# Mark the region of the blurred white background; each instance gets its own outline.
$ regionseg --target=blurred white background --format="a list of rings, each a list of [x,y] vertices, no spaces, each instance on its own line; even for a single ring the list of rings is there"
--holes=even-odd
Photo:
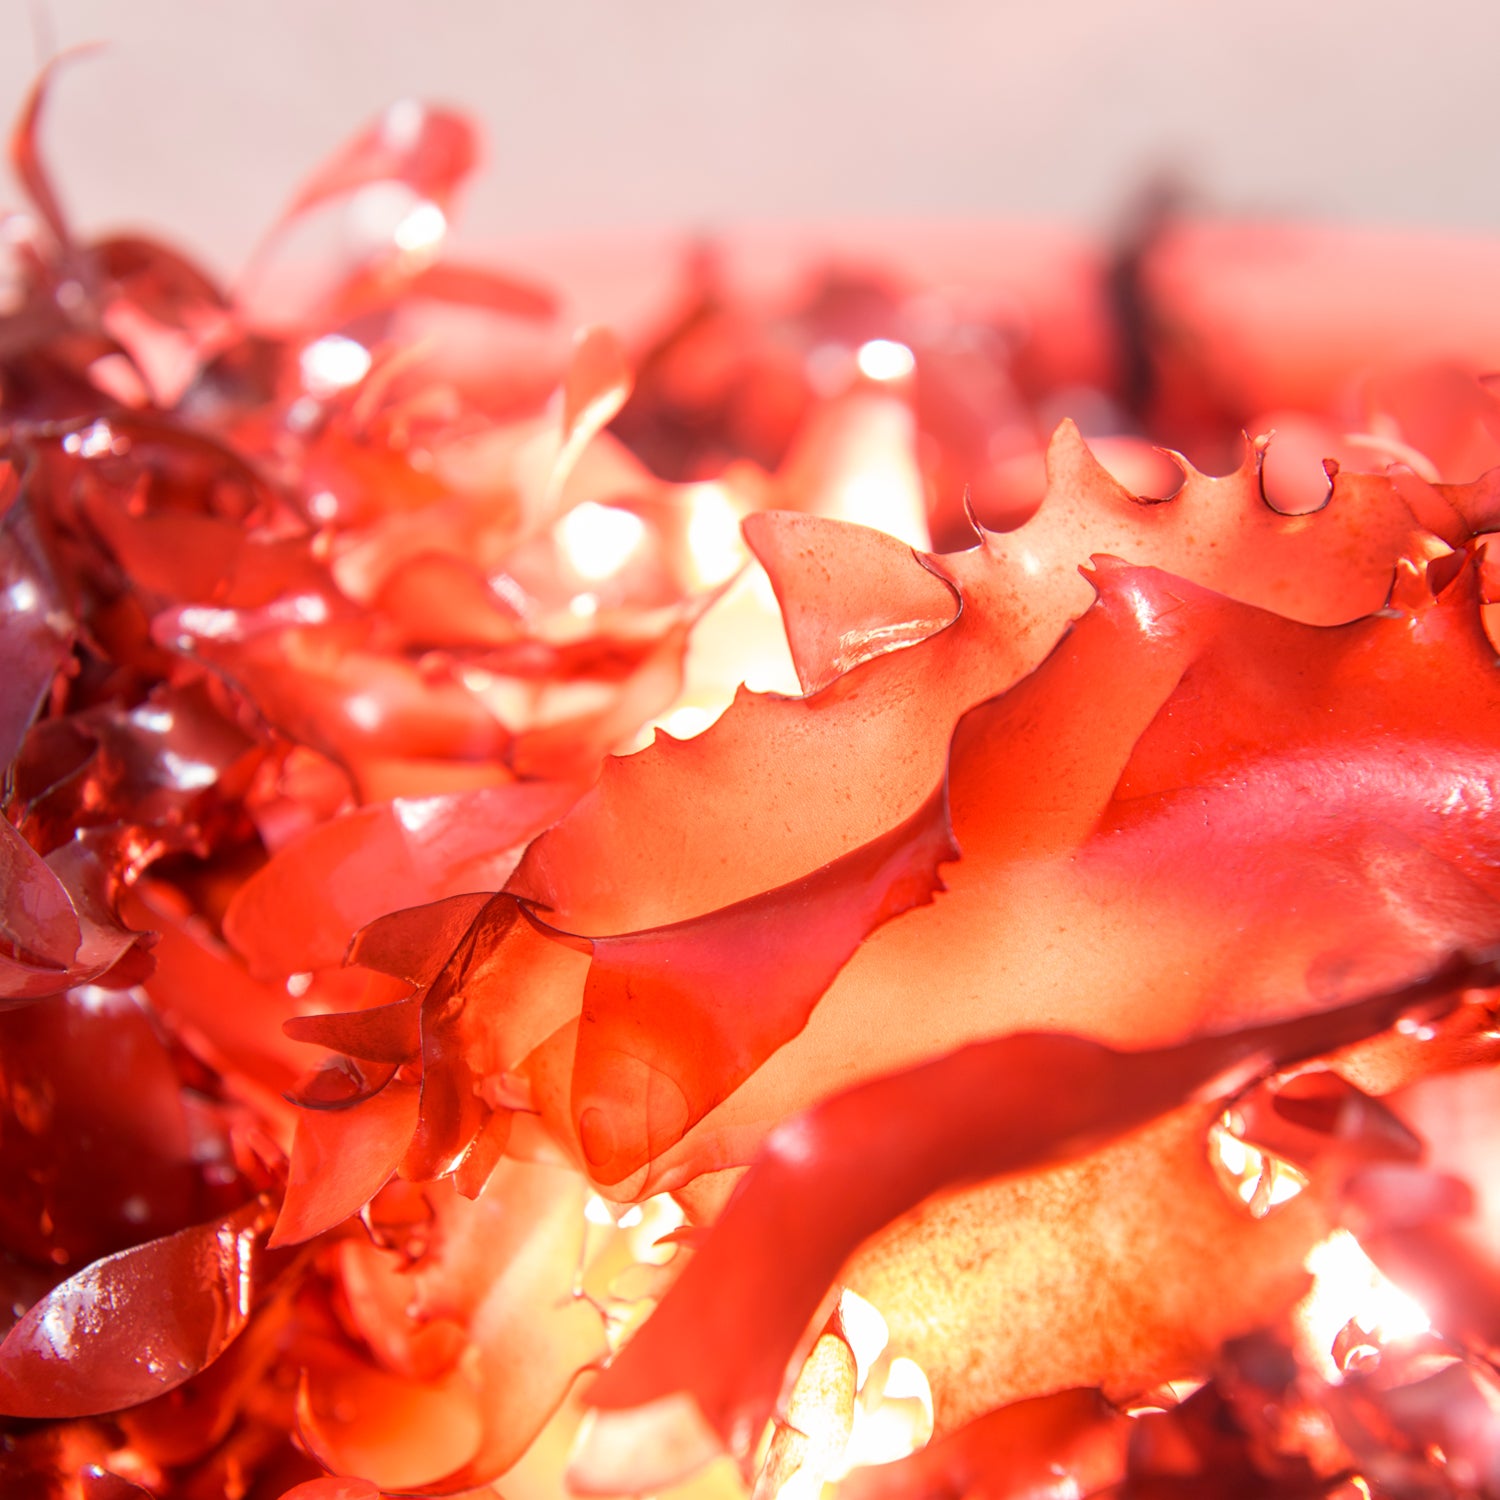
[[[1167,169],[1224,210],[1500,229],[1493,71],[1500,48],[1500,5],[1484,0],[1373,4],[1350,0],[1049,0],[428,0],[6,0],[0,11],[0,106],[13,113],[44,51],[102,39],[108,49],[65,70],[52,96],[44,142],[66,202],[83,228],[158,226],[226,271],[239,263],[301,175],[390,99],[410,94],[464,105],[485,123],[491,159],[468,200],[464,237],[474,242],[635,224],[711,228],[749,221],[825,221],[843,218],[1052,218],[1105,228],[1144,176]]]

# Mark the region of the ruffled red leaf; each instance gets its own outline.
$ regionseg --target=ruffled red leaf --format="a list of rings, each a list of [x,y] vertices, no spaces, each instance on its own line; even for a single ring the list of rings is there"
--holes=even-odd
[[[478,135],[468,117],[458,112],[406,99],[390,106],[378,119],[343,145],[296,193],[286,215],[289,220],[321,203],[378,182],[399,182],[424,198],[443,204],[477,164],[479,153]]]
[[[269,1288],[242,1333],[203,1371],[177,1387],[120,1414],[116,1420],[132,1450],[153,1465],[178,1469],[233,1452],[242,1413],[268,1379],[275,1379],[281,1352],[293,1326],[292,1278],[281,1274]]]
[[[67,1279],[28,1311],[0,1345],[0,1411],[17,1417],[74,1417],[119,1410],[173,1389],[212,1362],[243,1329],[255,1301],[261,1248],[270,1216],[262,1203],[253,1202],[225,1217],[106,1257]]]
[[[505,647],[524,637],[515,608],[506,605],[474,567],[463,559],[427,552],[397,564],[384,579],[373,602],[400,632],[408,647]]]
[[[136,515],[94,492],[84,501],[89,518],[137,586],[172,603],[184,602],[226,609],[255,609],[287,595],[303,598],[305,611],[316,607],[310,601],[321,600],[325,609],[337,610],[325,573],[312,562],[305,538],[249,539],[241,525],[217,516],[166,512]],[[212,627],[221,621],[202,609],[188,620]]]
[[[1264,1073],[1379,1033],[1414,1008],[1453,1004],[1459,986],[1493,981],[1496,965],[1460,960],[1419,984],[1311,1015],[1230,1032],[1148,1052],[1123,1053],[1080,1037],[1038,1034],[1003,1037],[851,1089],[778,1127],[712,1232],[648,1323],[589,1391],[589,1402],[608,1411],[640,1407],[682,1390],[691,1393],[712,1427],[732,1446],[744,1447],[770,1413],[789,1359],[838,1268],[862,1240],[936,1192],[972,1181],[1068,1161],[1192,1099],[1226,1091],[1247,1072]]]
[[[946,787],[939,787],[913,816],[888,833],[803,879],[683,924],[588,941],[592,956],[578,1037],[571,1105],[585,1159],[598,1182],[617,1185],[663,1152],[801,1029],[834,976],[870,933],[943,889],[937,867],[959,857],[948,822]]]
[[[682,753],[660,744],[607,769],[572,814],[529,850],[509,889],[554,909],[565,927],[594,934],[665,925],[784,883],[869,840],[912,812],[941,777],[953,728],[963,711],[1009,687],[1037,666],[1090,597],[1077,566],[1091,554],[1107,553],[1161,566],[1241,600],[1321,623],[1350,620],[1384,606],[1399,560],[1428,546],[1427,536],[1391,486],[1360,506],[1338,500],[1311,518],[1278,516],[1260,498],[1254,450],[1235,474],[1216,480],[1192,473],[1172,501],[1146,505],[1124,491],[1094,459],[1071,423],[1061,425],[1049,451],[1049,496],[1029,523],[1012,533],[986,533],[973,551],[909,562],[904,583],[899,555],[877,545],[895,597],[908,603],[891,614],[907,647],[866,658],[815,695],[794,700],[745,696]],[[746,534],[788,599],[805,581],[821,579],[819,605],[833,621],[824,640],[870,631],[868,591],[859,571],[869,546],[851,561],[845,526],[772,513],[752,518]],[[682,862],[675,838],[660,836],[686,819],[712,839],[758,824],[786,829],[785,836],[748,843],[733,861]],[[959,593],[963,606],[948,628],[925,633],[937,599],[929,569]],[[809,804],[802,791],[816,784],[821,794]]]
[[[1398,1286],[1414,1297],[1432,1319],[1433,1326],[1461,1347],[1488,1359],[1500,1345],[1500,1258],[1473,1228],[1435,1216],[1416,1224],[1360,1225],[1359,1240],[1377,1266]]]
[[[449,673],[429,676],[414,664],[368,648],[366,627],[298,625],[294,600],[289,611],[269,607],[258,619],[241,615],[224,636],[196,636],[190,627],[199,621],[186,608],[165,612],[155,623],[160,639],[177,642],[230,676],[274,726],[293,741],[313,747],[349,770],[367,801],[411,794],[414,788],[451,791],[509,781],[505,761],[514,737],[490,710]],[[434,775],[434,763],[446,762],[472,775],[469,781],[446,785]],[[406,776],[391,772],[406,766]]]
[[[348,1056],[327,1059],[285,1095],[289,1103],[303,1108],[317,1110],[342,1110],[371,1099],[391,1082],[397,1070],[396,1063],[371,1063]]]
[[[257,982],[201,921],[185,914],[181,897],[172,889],[147,881],[137,886],[126,901],[130,917],[155,930],[158,939],[151,953],[156,965],[143,984],[153,1003],[172,1024],[207,1043],[210,1055],[217,1055],[225,1065],[277,1092],[288,1087],[307,1064],[306,1054],[282,1034],[282,1023],[297,1012],[299,1005],[283,984]]]
[[[504,1087],[505,1076],[569,1018],[584,960],[538,932],[508,896],[489,898],[463,897],[385,918],[360,934],[350,954],[354,961],[372,962],[428,987],[420,994],[387,1006],[287,1021],[287,1035],[378,1064],[420,1063],[421,1079],[412,1129],[407,1129],[398,1154],[402,1175],[421,1182],[454,1172],[465,1196],[477,1195],[497,1163],[508,1139],[515,1099]],[[340,1101],[341,1120],[327,1125],[306,1121],[305,1156],[312,1163],[316,1137],[335,1135],[370,1165],[362,1184],[394,1169],[395,1135],[388,1131],[389,1103],[370,1118],[367,1135],[362,1120],[382,1096]],[[311,1166],[305,1194],[318,1195]],[[330,1204],[344,1205],[351,1196],[340,1192]],[[413,943],[435,943],[419,951]]]
[[[572,1291],[584,1246],[577,1175],[532,1194],[507,1154],[580,1156],[574,1104],[606,1096],[619,1139],[644,1142],[621,1192],[673,1189],[699,1220],[687,1243],[717,1244],[703,1227],[769,1131],[820,1098],[1003,1033],[1040,1031],[1123,1056],[1397,987],[1458,944],[1493,940],[1500,908],[1491,812],[1500,797],[1494,661],[1477,626],[1500,581],[1456,551],[1496,527],[1497,402],[1453,358],[1490,363],[1492,249],[1146,224],[1113,258],[1073,240],[919,236],[922,292],[887,274],[828,273],[768,309],[706,266],[677,325],[648,349],[631,403],[624,342],[594,331],[575,350],[509,321],[549,302],[509,276],[441,260],[438,241],[476,142],[459,117],[409,104],[390,112],[305,184],[290,220],[383,185],[418,213],[382,245],[354,239],[295,311],[233,307],[174,250],[130,236],[77,245],[36,153],[44,79],[24,109],[12,150],[41,227],[9,246],[18,300],[0,319],[4,426],[25,484],[0,533],[0,760],[7,764],[0,969],[25,1006],[4,1016],[0,1308],[37,1303],[63,1269],[199,1223],[282,1181],[290,1095],[303,1103],[282,1229],[314,1234],[379,1190],[358,1231],[329,1243],[203,1374],[108,1421],[23,1422],[0,1446],[0,1488],[275,1495],[312,1472],[287,1435],[300,1370],[306,1443],[360,1482],[478,1485],[522,1450],[577,1368],[602,1353],[597,1317]],[[939,1442],[910,1466],[927,1474],[1022,1419],[1014,1398],[1081,1385],[1127,1396],[1166,1376],[1213,1373],[1199,1396],[1137,1426],[1128,1491],[1317,1493],[1356,1463],[1377,1487],[1419,1492],[1493,1469],[1493,1385],[1474,1363],[1439,1381],[1387,1348],[1380,1376],[1322,1388],[1270,1339],[1249,1354],[1222,1346],[1301,1296],[1305,1252],[1341,1220],[1474,1351],[1495,1338],[1494,1175],[1481,1153],[1494,1103],[1458,1074],[1444,1119],[1411,1101],[1432,1168],[1392,1112],[1323,1072],[1235,1097],[1248,1138],[1310,1169],[1311,1187],[1261,1222],[1221,1188],[1203,1148],[1222,1099],[1185,1103],[1094,1150],[930,1200],[867,1240],[842,1270],[932,1378]],[[713,530],[767,502],[853,516],[878,476],[888,523],[964,545],[966,508],[1010,529],[946,558],[804,515],[748,523],[783,607],[803,700],[744,699],[692,745],[665,740],[606,777],[495,900],[509,858],[478,807],[525,775],[591,780],[602,758],[682,700],[688,635],[739,552]],[[880,923],[881,872],[854,875],[946,779],[962,859],[941,898]],[[1497,1055],[1478,1002],[1424,1036],[1393,1032],[1328,1063],[1371,1091]],[[720,683],[775,626],[754,568],[698,640],[686,707],[715,712]],[[623,561],[579,547],[583,500],[628,513],[644,530]],[[825,1232],[821,1200],[763,1237],[767,1260]],[[888,1163],[849,1149],[832,1217]],[[1234,474],[1212,481],[1151,445],[1172,440],[1215,472],[1265,429]],[[766,1486],[794,1470],[803,1435],[780,1421]],[[672,1078],[641,1100],[608,1048]],[[1042,428],[1065,393],[1099,438]],[[1169,573],[1105,563],[1086,581],[1076,565],[1104,551]],[[565,947],[524,919],[520,900],[582,945]],[[637,1488],[663,1458],[648,1442],[626,1473]],[[1334,276],[1308,297],[1304,265],[1321,254]],[[1417,354],[1422,368],[1356,373],[1360,364]],[[774,1297],[737,1315],[781,1330]],[[143,980],[154,1012],[106,988]]]
[[[239,333],[231,307],[223,292],[197,265],[168,246],[146,237],[126,235],[103,239],[89,247],[90,265],[100,282],[100,324],[118,340],[147,387],[153,404],[164,409],[177,406],[214,354],[235,344]]]
[[[319,1463],[335,1472],[376,1477],[382,1494],[421,1493],[427,1478],[463,1461],[474,1452],[480,1437],[480,1414],[474,1391],[460,1372],[451,1370],[425,1381],[383,1369],[350,1351],[338,1355],[329,1352],[305,1374],[298,1396],[297,1427],[300,1443]]]
[[[77,990],[44,1003],[0,1015],[0,1235],[9,1249],[32,1263],[60,1268],[77,1267],[145,1239],[165,1235],[211,1213],[216,1206],[192,1157],[193,1133],[182,1086],[171,1055],[149,1011],[132,995]],[[200,1144],[209,1162],[222,1152],[224,1142],[200,1124]]]
[[[450,1405],[478,1412],[478,1431],[462,1434],[472,1451],[452,1472],[432,1473],[433,1447],[424,1448],[406,1424],[392,1422],[392,1415],[424,1397],[418,1383],[385,1379],[362,1377],[372,1400],[364,1407],[338,1401],[339,1383],[311,1369],[299,1406],[303,1435],[318,1459],[336,1471],[359,1469],[387,1491],[432,1496],[457,1495],[490,1483],[516,1461],[563,1398],[579,1371],[601,1357],[605,1348],[600,1318],[587,1301],[572,1296],[572,1281],[584,1245],[583,1184],[574,1174],[552,1167],[506,1161],[474,1204],[441,1216],[441,1238],[413,1281],[413,1296],[422,1319],[452,1319],[470,1330],[470,1352],[447,1394]]]
[[[150,935],[128,929],[113,910],[113,875],[89,841],[82,837],[53,851],[43,862],[7,823],[0,837],[8,872],[23,903],[23,910],[12,917],[4,939],[11,952],[0,954],[0,1001],[27,1001],[59,994],[71,988],[93,982],[129,985],[145,978],[152,966],[140,945],[149,943]],[[63,903],[72,911],[71,922],[63,909]]]
[[[1349,1173],[1371,1162],[1419,1162],[1424,1152],[1423,1142],[1386,1103],[1369,1096],[1335,1072],[1316,1070],[1297,1075],[1273,1087],[1254,1090],[1235,1102],[1234,1117],[1236,1134],[1302,1169],[1327,1174]]]
[[[631,372],[619,337],[609,329],[595,326],[582,331],[578,337],[563,385],[562,437],[565,448],[602,429],[618,411],[628,396],[631,383]]]
[[[0,764],[9,765],[15,758],[27,729],[46,701],[72,654],[72,623],[37,536],[35,523],[27,508],[13,504],[16,482],[14,472],[7,467],[0,477],[0,595],[6,603],[0,618],[0,678],[8,686],[0,701]]]
[[[863,661],[918,642],[952,623],[957,613],[956,590],[937,573],[912,566],[914,550],[893,537],[867,527],[804,516],[769,517],[762,513],[746,518],[745,531],[773,583],[802,692],[814,695]],[[841,571],[839,597],[831,600],[826,591],[828,550],[837,541]]]
[[[324,315],[331,324],[344,324],[375,311],[422,301],[432,301],[535,321],[550,320],[558,315],[558,299],[547,290],[492,268],[443,260],[412,271],[399,265],[375,264],[354,275],[341,286]]]
[[[161,322],[188,326],[196,315],[227,312],[230,304],[224,293],[202,268],[168,245],[139,235],[115,235],[95,242],[89,249],[101,269],[140,310]]]
[[[380,1500],[380,1492],[374,1484],[364,1479],[330,1476],[305,1482],[283,1492],[279,1500]]]
[[[404,909],[376,919],[357,933],[349,947],[347,961],[400,978],[421,989],[433,983],[464,934],[491,899],[485,892],[453,896],[424,906]]]
[[[1500,1393],[1493,1372],[1484,1365],[1455,1361],[1433,1370],[1414,1360],[1411,1380],[1384,1374],[1375,1380],[1350,1382],[1329,1401],[1339,1428],[1363,1469],[1381,1476],[1383,1487],[1418,1492],[1431,1485],[1429,1464],[1440,1453],[1444,1476],[1452,1486],[1483,1494],[1500,1472],[1500,1442],[1495,1421],[1500,1412]]]
[[[457,1169],[466,1193],[479,1191],[508,1139],[512,1101],[497,1083],[570,1017],[584,960],[541,934],[521,914],[513,898],[500,895],[477,904],[469,897],[387,918],[362,934],[352,953],[357,960],[371,943],[382,966],[421,969],[414,981],[430,980],[423,994],[382,1007],[292,1020],[285,1025],[288,1035],[379,1063],[421,1062],[419,1111],[400,1164],[403,1176],[424,1181]],[[386,1161],[395,1139],[384,1127],[385,1115],[371,1119],[369,1140],[363,1139],[361,1118],[381,1096],[353,1104],[338,1123],[307,1127],[355,1143],[370,1163],[369,1180],[378,1175],[375,1163]],[[416,964],[410,946],[413,936],[440,938],[448,947],[429,950]]]
[[[307,971],[342,963],[355,931],[397,909],[424,905],[463,893],[499,889],[526,843],[576,801],[576,787],[546,783],[515,784],[421,799],[399,799],[346,814],[290,842],[240,888],[225,917],[225,934],[260,976]]]
[[[356,1108],[299,1112],[289,1165],[286,1194],[271,1240],[273,1247],[299,1243],[338,1225],[364,1207],[394,1173],[408,1147],[417,1122],[420,1097],[417,1085],[394,1079]]]
[[[240,830],[239,806],[265,756],[265,746],[225,716],[205,682],[176,687],[161,685],[132,710],[104,706],[38,725],[26,743],[16,771],[17,790],[26,798],[23,829],[43,847],[52,849],[84,830],[98,830],[92,838],[107,860],[117,846],[124,845],[134,860],[188,849],[201,856]]]
[[[1093,1390],[1073,1389],[1007,1406],[980,1418],[901,1461],[853,1470],[840,1489],[851,1500],[893,1500],[921,1496],[928,1500],[1026,1500],[1067,1484],[1075,1494],[1092,1495],[1123,1478],[1130,1423]]]
[[[421,1051],[421,1006],[414,996],[393,1002],[357,1011],[293,1017],[284,1022],[282,1029],[293,1040],[322,1046],[361,1060],[379,1063],[400,1064],[414,1060]],[[464,902],[467,909],[467,898],[455,898]]]
[[[1481,849],[1499,770],[1487,745],[1500,716],[1500,688],[1477,621],[1471,574],[1411,620],[1382,617],[1327,631],[1286,622],[1143,570],[1100,566],[1100,600],[1041,668],[1016,689],[975,711],[954,742],[950,778],[954,830],[965,857],[948,875],[949,895],[907,917],[859,953],[833,984],[795,1052],[779,1053],[661,1164],[656,1187],[744,1159],[746,1143],[832,1076],[870,1075],[1009,1025],[1069,1023],[1108,1040],[1170,1040],[1191,1027],[1264,1014],[1268,1005],[1317,1004],[1418,973],[1450,946],[1488,942],[1500,921],[1500,893]],[[515,884],[590,805],[533,845]],[[1306,710],[1283,722],[1267,706],[1280,691]],[[995,1003],[994,974],[1009,978],[1003,1010]],[[927,982],[933,952],[945,955],[941,975]],[[705,884],[721,879],[721,865],[704,860]],[[1130,909],[1139,925],[1099,915]],[[683,776],[683,794],[709,790]],[[1285,728],[1278,743],[1261,714]]]
[[[41,69],[28,92],[10,135],[8,149],[11,167],[24,191],[60,246],[66,248],[72,243],[66,219],[40,155],[38,139],[39,128],[49,89],[59,68],[92,49],[76,48],[53,58]]]
[[[495,1085],[572,1015],[583,959],[539,934],[510,897],[497,896],[480,912],[421,1001],[422,1075],[421,1114],[411,1148],[402,1165],[403,1175],[422,1181],[448,1172],[471,1148],[479,1151],[465,1175],[470,1186],[493,1148],[493,1134],[508,1127],[491,1121],[509,1107]]]
[[[82,936],[79,922],[66,890],[46,863],[8,822],[0,821],[0,879],[9,898],[0,923],[0,937],[12,954],[1,960],[6,968],[26,966],[65,971],[77,952]]]

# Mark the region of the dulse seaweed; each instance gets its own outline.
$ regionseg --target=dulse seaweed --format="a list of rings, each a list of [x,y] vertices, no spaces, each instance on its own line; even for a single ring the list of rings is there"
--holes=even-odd
[[[0,321],[0,749],[6,766],[0,978],[0,1485],[8,1496],[375,1500],[378,1495],[641,1493],[879,1496],[1500,1495],[1500,1213],[1493,1166],[1500,969],[1500,697],[1487,536],[1500,529],[1500,407],[1480,376],[1500,337],[1468,311],[1500,253],[1348,237],[1317,328],[1267,317],[1289,249],[1329,256],[1316,234],[1164,223],[1116,256],[1019,248],[973,279],[820,269],[777,298],[744,292],[708,253],[692,260],[672,315],[633,339],[569,327],[560,298],[522,278],[446,256],[446,229],[479,143],[461,114],[399,103],[308,179],[234,291],[152,238],[76,236],[38,152],[44,74],[11,140],[30,211],[7,220],[9,290]],[[353,234],[349,209],[371,187],[406,204],[381,236]],[[1383,266],[1424,312],[1417,335],[1374,292]],[[285,248],[316,227],[329,243],[311,267]]]

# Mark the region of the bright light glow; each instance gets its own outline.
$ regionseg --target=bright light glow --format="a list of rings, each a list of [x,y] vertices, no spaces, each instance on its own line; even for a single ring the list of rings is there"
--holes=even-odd
[[[391,809],[396,819],[406,832],[419,836],[443,815],[449,805],[448,799],[442,795],[424,798],[397,798],[392,800]]]
[[[300,998],[305,995],[310,988],[313,980],[312,972],[299,972],[288,976],[285,986],[288,994],[295,998]]]
[[[524,617],[531,608],[531,601],[519,583],[508,574],[501,572],[489,575],[487,581],[492,591],[520,617]]]
[[[825,1481],[823,1471],[813,1466],[805,1466],[796,1471],[776,1489],[776,1500],[819,1500],[823,1492]]]
[[[802,1166],[813,1160],[816,1153],[816,1146],[811,1127],[804,1116],[794,1115],[778,1124],[767,1137],[762,1149],[763,1156],[793,1166]]]
[[[187,790],[198,790],[214,785],[217,780],[217,772],[213,766],[186,758],[168,749],[160,751],[163,767],[180,788]]]
[[[1248,1152],[1248,1170],[1237,1186],[1237,1194],[1241,1201],[1250,1207],[1254,1217],[1262,1217],[1270,1208],[1291,1200],[1299,1194],[1305,1185],[1305,1178],[1293,1168],[1273,1157],[1268,1158],[1251,1147]]]
[[[869,1409],[862,1402],[856,1406],[852,1433],[845,1457],[847,1470],[861,1466],[891,1463],[906,1457],[924,1445],[919,1436],[921,1428],[920,1415],[915,1402],[882,1402]]]
[[[326,600],[318,595],[295,595],[276,611],[278,616],[298,624],[322,624],[330,617]]]
[[[924,1372],[910,1358],[898,1357],[892,1360],[882,1389],[876,1394],[877,1379],[855,1404],[852,1431],[842,1460],[829,1477],[840,1478],[857,1466],[895,1462],[924,1447],[931,1438],[933,1427],[931,1390]]]
[[[1435,1027],[1414,1017],[1403,1016],[1395,1024],[1395,1029],[1402,1035],[1420,1041],[1430,1041],[1436,1038],[1437,1032]],[[1461,794],[1456,787],[1447,800],[1446,811],[1453,811],[1454,807],[1463,805]]]
[[[292,432],[305,432],[311,429],[321,415],[317,401],[308,396],[302,396],[293,401],[288,407],[286,413],[286,425]]]
[[[768,1489],[781,1500],[816,1500],[828,1476],[842,1471],[857,1404],[852,1353],[844,1339],[827,1332],[815,1342],[788,1398],[784,1417],[776,1422],[757,1486],[757,1493]]]
[[[206,606],[186,606],[179,611],[178,619],[187,635],[210,640],[228,638],[234,634],[240,624],[237,611]]]
[[[1296,1197],[1306,1185],[1306,1177],[1287,1162],[1259,1150],[1240,1139],[1228,1125],[1227,1117],[1210,1127],[1208,1138],[1210,1159],[1226,1189],[1248,1207],[1253,1217],[1262,1218],[1273,1208]]]
[[[915,1399],[921,1403],[930,1422],[933,1415],[933,1400],[929,1381],[921,1367],[915,1361],[903,1356],[894,1358],[884,1386],[883,1396],[887,1399]]]
[[[369,694],[355,694],[345,700],[344,706],[346,717],[358,727],[368,732],[373,732],[380,727],[384,719],[383,707],[377,698]]]
[[[692,487],[689,500],[690,516],[687,531],[687,541],[700,584],[711,588],[731,577],[743,564],[746,553],[741,538],[739,516],[721,486],[715,483],[703,483]]]
[[[325,522],[331,521],[337,516],[339,507],[336,496],[331,491],[321,490],[316,492],[309,498],[307,505],[310,516],[316,521]]]
[[[1154,602],[1142,588],[1132,585],[1125,590],[1129,606],[1143,637],[1153,640],[1160,632],[1159,621]]]
[[[612,1227],[615,1221],[607,1206],[598,1194],[592,1194],[585,1205],[584,1213],[588,1222],[603,1227]]]
[[[1430,1320],[1419,1304],[1382,1274],[1348,1231],[1339,1229],[1310,1251],[1304,1264],[1315,1280],[1311,1289],[1298,1308],[1297,1316],[1308,1342],[1310,1355],[1320,1364],[1325,1378],[1338,1382],[1344,1374],[1331,1354],[1337,1337],[1351,1321],[1368,1334],[1371,1348],[1414,1339],[1431,1329]]]
[[[598,613],[599,603],[598,596],[590,592],[584,592],[573,597],[569,602],[569,612],[579,619],[591,619]]]
[[[398,151],[408,150],[419,138],[427,114],[421,102],[411,98],[404,98],[395,101],[388,106],[382,119],[381,132],[387,142]]]
[[[686,1220],[680,1205],[668,1194],[658,1194],[631,1210],[621,1219],[621,1226],[628,1230],[630,1251],[635,1260],[646,1265],[661,1265],[672,1259],[676,1251],[675,1245],[657,1243],[665,1236],[680,1228]],[[640,1217],[632,1226],[625,1222],[635,1213]]]
[[[642,1223],[644,1216],[644,1211],[640,1205],[634,1205],[625,1211],[617,1221],[617,1227],[624,1229],[633,1228]]]
[[[662,722],[661,726],[666,733],[679,740],[690,739],[706,730],[715,720],[715,715],[706,708],[692,705],[686,705],[670,712]]]
[[[165,735],[175,722],[170,708],[161,708],[154,703],[142,703],[133,716],[142,729],[148,729],[154,735]]]
[[[1242,1178],[1252,1170],[1250,1148],[1230,1131],[1222,1127],[1216,1127],[1211,1133],[1211,1143],[1222,1165],[1235,1177]],[[1258,1167],[1253,1169],[1258,1174]]]
[[[95,1014],[107,1013],[120,1003],[120,995],[118,991],[108,990],[96,985],[83,985],[71,992],[73,996],[86,1011]]]
[[[476,694],[482,694],[492,688],[496,681],[495,674],[483,668],[466,665],[458,670],[459,679],[467,690]]]
[[[1126,1414],[1133,1417],[1153,1412],[1163,1412],[1172,1410],[1199,1390],[1205,1382],[1198,1380],[1179,1380],[1165,1381],[1133,1398],[1124,1408]]]
[[[690,637],[683,690],[674,708],[647,723],[639,734],[621,748],[622,754],[642,750],[654,741],[657,729],[664,729],[675,739],[691,738],[720,717],[742,683],[753,691],[798,696],[800,688],[772,588],[763,567],[752,560],[703,615]]]
[[[880,530],[920,548],[928,546],[925,517],[920,494],[904,473],[878,469],[852,475],[842,486],[836,517]]]
[[[1297,1196],[1306,1185],[1305,1180],[1298,1174],[1288,1171],[1284,1167],[1274,1176],[1270,1189],[1269,1201],[1271,1206],[1276,1206]]]
[[[443,211],[433,202],[423,201],[412,208],[397,224],[392,232],[393,241],[399,250],[409,255],[420,255],[434,251],[439,246],[447,231],[447,221]]]
[[[572,509],[557,524],[556,533],[558,541],[570,565],[581,577],[591,580],[602,580],[618,572],[645,537],[645,525],[635,513],[586,500]]]
[[[66,435],[63,440],[64,451],[93,459],[115,450],[114,434],[106,421],[100,419],[91,424],[87,429]],[[123,452],[126,445],[122,443],[118,451]]]
[[[368,350],[356,341],[341,335],[329,334],[317,340],[303,349],[299,358],[299,366],[304,387],[315,397],[327,397],[356,384],[364,378],[371,365],[371,356]]]
[[[10,584],[6,591],[6,599],[10,610],[16,613],[26,613],[36,609],[40,599],[39,593],[32,581],[25,578],[19,578]]]
[[[863,1390],[872,1366],[884,1351],[889,1341],[889,1330],[885,1319],[876,1307],[858,1294],[846,1288],[840,1293],[839,1314],[845,1335],[855,1356],[857,1372],[856,1381],[857,1389]]]
[[[750,569],[748,573],[750,591],[758,607],[773,616],[778,624],[781,618],[779,602],[769,576],[763,567],[757,564]]]
[[[856,361],[860,372],[868,379],[879,381],[895,381],[909,376],[915,368],[915,357],[911,349],[903,343],[884,339],[874,339],[863,344],[858,351]]]
[[[247,1317],[251,1310],[254,1298],[254,1271],[257,1261],[256,1253],[258,1237],[257,1232],[252,1229],[245,1229],[233,1238],[238,1274],[236,1282],[237,1310],[242,1317]],[[227,1248],[225,1231],[220,1229],[218,1239],[221,1247]]]

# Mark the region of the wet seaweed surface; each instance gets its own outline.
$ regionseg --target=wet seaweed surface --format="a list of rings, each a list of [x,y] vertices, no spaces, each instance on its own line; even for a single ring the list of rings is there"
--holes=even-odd
[[[1348,278],[1309,303],[1299,266],[1329,259],[1317,235],[1148,218],[1117,249],[993,236],[972,277],[806,253],[793,284],[754,292],[716,251],[685,256],[675,303],[645,327],[575,329],[566,290],[450,253],[448,229],[480,145],[462,114],[401,102],[310,175],[231,287],[152,237],[78,235],[40,155],[44,74],[13,131],[11,158],[29,205],[7,218],[0,332],[0,1284],[0,1489],[27,1500],[351,1500],[474,1493],[915,1497],[1500,1495],[1500,1219],[1493,1149],[1500,1102],[1500,688],[1490,536],[1500,525],[1500,414],[1465,300],[1488,292],[1472,253],[1361,244]],[[1416,274],[1444,284],[1419,337],[1390,287]]]

